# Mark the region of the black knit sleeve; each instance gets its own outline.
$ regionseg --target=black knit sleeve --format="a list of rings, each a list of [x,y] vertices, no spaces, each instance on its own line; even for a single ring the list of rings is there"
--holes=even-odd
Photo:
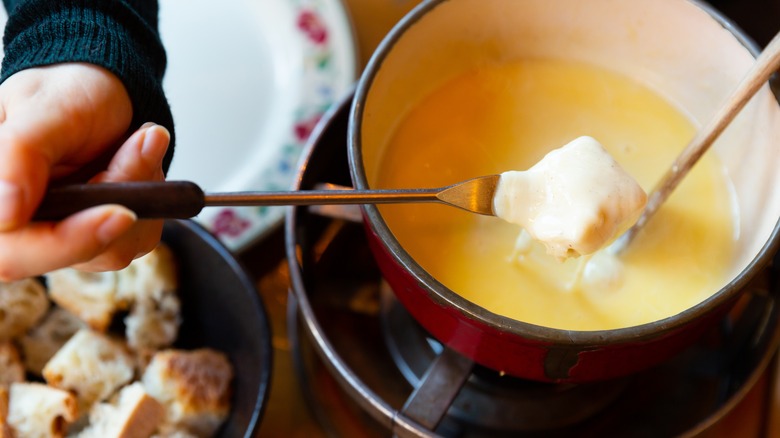
[[[172,136],[171,146],[164,164],[165,169],[169,167],[175,137],[172,114],[162,87],[162,80],[166,64],[166,56],[157,30],[158,0],[3,0],[9,17],[3,38],[5,52],[0,73],[0,82],[19,71],[28,68],[65,62],[84,62],[104,67],[119,77],[128,91],[133,107],[133,117],[131,129],[135,129],[145,122],[151,121],[168,128]]]

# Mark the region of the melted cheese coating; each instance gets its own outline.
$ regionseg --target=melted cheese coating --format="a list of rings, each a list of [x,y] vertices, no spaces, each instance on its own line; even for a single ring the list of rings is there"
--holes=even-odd
[[[547,253],[562,261],[569,257],[592,254],[606,245],[636,222],[647,200],[647,195],[638,183],[615,161],[598,141],[589,136],[582,136],[565,145],[546,154],[543,159],[526,171],[508,171],[501,174],[494,198],[494,212],[497,217],[521,226],[535,239],[545,245]]]
[[[435,204],[384,205],[379,208],[392,232],[417,263],[454,292],[494,313],[538,325],[575,330],[601,330],[635,325],[669,317],[702,301],[722,287],[733,248],[733,210],[723,169],[715,154],[708,153],[702,159],[622,255],[618,269],[599,253],[562,263],[549,256],[542,245],[526,240],[526,251],[515,252],[518,228],[498,218],[478,215]],[[696,131],[688,117],[656,93],[628,78],[592,66],[555,60],[525,60],[484,67],[452,79],[416,104],[402,119],[387,144],[372,146],[383,148],[380,174],[369,176],[374,187],[383,188],[443,186],[477,176],[500,173],[512,169],[529,169],[551,150],[583,134],[598,139],[621,166],[647,191],[656,183]]]

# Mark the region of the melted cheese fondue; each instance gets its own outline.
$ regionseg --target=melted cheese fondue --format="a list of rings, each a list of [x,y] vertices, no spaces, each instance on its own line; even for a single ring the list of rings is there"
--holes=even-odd
[[[597,330],[624,327],[654,321],[677,313],[702,301],[721,287],[732,250],[734,234],[728,183],[715,154],[706,154],[617,262],[600,250],[592,257],[559,261],[548,255],[542,245],[526,239],[524,251],[515,251],[518,227],[494,217],[477,215],[434,204],[382,205],[380,211],[400,243],[423,268],[457,294],[495,313],[542,326],[578,330]],[[647,191],[655,184],[694,134],[694,127],[685,115],[654,92],[628,78],[594,67],[561,61],[529,60],[484,67],[450,80],[421,100],[404,116],[385,148],[380,173],[371,177],[377,188],[437,187],[483,175],[531,167],[550,151],[584,134],[598,139],[621,166]]]

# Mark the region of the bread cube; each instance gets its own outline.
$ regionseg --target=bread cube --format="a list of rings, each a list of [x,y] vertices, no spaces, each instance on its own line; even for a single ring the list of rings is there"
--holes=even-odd
[[[134,360],[121,342],[101,333],[88,329],[81,329],[67,341],[63,347],[58,351],[44,367],[42,374],[47,383],[57,388],[72,391],[77,397],[79,404],[79,409],[83,412],[87,412],[94,403],[104,400],[113,394],[116,390],[130,381],[134,375]]]
[[[40,383],[24,382],[22,383],[13,383],[8,392],[8,407],[6,421],[7,427],[11,432],[11,436],[18,438],[64,438],[68,423],[75,421],[78,416],[77,402],[75,397],[70,392],[51,387]]]
[[[118,272],[119,280],[117,299],[131,310],[124,321],[126,329],[125,335],[131,348],[145,355],[171,345],[176,338],[181,321],[180,314],[180,303],[177,295],[178,281],[175,259],[173,253],[165,244],[161,243],[152,251],[142,257],[135,260],[126,268]]]
[[[132,348],[139,351],[150,350],[157,350],[168,347],[176,340],[181,322],[180,309],[180,302],[178,296],[173,293],[164,293],[158,299],[145,298],[136,302],[125,320],[125,332],[128,345]]]
[[[95,330],[104,331],[110,326],[114,313],[120,308],[116,298],[118,275],[116,271],[95,273],[79,271],[71,268],[66,268],[51,272],[45,275],[51,300],[63,308],[74,314]]]
[[[41,377],[45,365],[64,344],[79,330],[86,327],[85,323],[69,311],[54,305],[38,325],[34,327],[24,335],[17,340],[21,348],[25,370]]]
[[[167,350],[156,353],[142,376],[142,382],[146,391],[166,407],[166,415],[162,429],[173,430],[201,437],[212,436],[223,422],[229,413],[232,390],[233,368],[224,354],[215,350],[205,348],[191,351]]]
[[[0,341],[7,341],[13,339],[22,334],[37,323],[40,318],[45,314],[50,304],[47,298],[45,289],[39,281],[33,278],[28,278],[21,281],[0,283]]]
[[[98,403],[92,408],[89,418],[90,425],[79,434],[77,438],[148,438],[156,431],[164,416],[164,407],[156,400],[147,394],[140,382],[135,382],[122,388],[113,403]]]
[[[165,294],[175,293],[178,287],[178,279],[175,259],[173,253],[164,243],[160,243],[154,250],[135,260],[126,268],[118,272],[118,280],[117,299],[127,308],[137,301],[143,301],[149,299],[159,302]]]

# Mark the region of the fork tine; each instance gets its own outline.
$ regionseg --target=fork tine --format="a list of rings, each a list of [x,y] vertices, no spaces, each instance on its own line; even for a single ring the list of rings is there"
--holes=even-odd
[[[475,178],[443,188],[436,196],[442,202],[472,212],[485,215],[494,215],[493,204],[494,195],[499,181],[500,175],[489,175]]]

